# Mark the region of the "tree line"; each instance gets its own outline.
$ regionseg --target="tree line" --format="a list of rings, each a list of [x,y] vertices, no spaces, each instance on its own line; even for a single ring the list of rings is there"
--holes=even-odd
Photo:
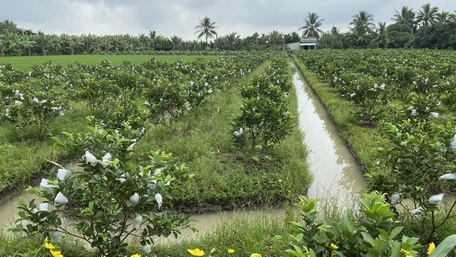
[[[284,48],[286,43],[299,42],[302,37],[311,36],[319,38],[320,48],[333,48],[337,49],[358,48],[425,48],[456,49],[456,13],[440,11],[427,2],[417,12],[405,5],[392,16],[393,23],[388,25],[384,22],[374,23],[374,16],[366,11],[361,11],[352,17],[348,32],[341,33],[339,28],[333,26],[331,30],[325,33],[320,28],[324,20],[316,13],[308,13],[304,19],[305,23],[299,29],[302,33],[293,32],[286,34],[281,33],[275,30],[269,33],[258,33],[242,38],[235,32],[222,36],[217,35],[215,22],[208,17],[204,17],[195,28],[198,40],[183,40],[180,36],[165,37],[151,30],[146,34],[133,35],[125,34],[99,36],[91,34],[72,35],[68,34],[47,34],[40,31],[36,32],[20,28],[11,20],[0,21],[0,56],[60,55],[85,54],[148,54],[157,51],[173,51],[230,50],[258,50]]]
[[[90,34],[73,35],[67,34],[47,34],[40,31],[36,32],[20,28],[12,20],[6,20],[0,21],[0,56],[58,55],[87,54],[145,54],[152,53],[156,51],[198,51],[210,49],[211,50],[260,50],[280,46],[288,42],[294,42],[299,41],[299,35],[295,32],[285,35],[277,31],[273,31],[266,34],[262,34],[254,33],[253,35],[242,38],[235,32],[222,36],[213,37],[217,34],[215,29],[214,22],[207,17],[205,17],[196,28],[195,34],[198,34],[198,39],[203,38],[206,40],[196,40],[186,41],[178,36],[167,37],[160,35],[155,31],[151,31],[147,34],[140,34],[136,36],[128,34],[106,35],[101,36]]]
[[[353,19],[349,24],[349,31],[345,33],[340,33],[339,28],[333,27],[329,33],[321,33],[315,25],[321,25],[321,21],[316,13],[309,13],[305,19],[307,25],[303,26],[304,32],[320,38],[320,47],[325,48],[345,49],[348,48],[427,48],[450,49],[456,49],[456,11],[452,13],[445,11],[439,11],[438,7],[434,7],[429,3],[425,3],[419,10],[415,11],[411,8],[404,6],[397,10],[391,19],[393,23],[388,25],[384,22],[374,23],[374,16],[365,11],[361,11],[352,17]]]

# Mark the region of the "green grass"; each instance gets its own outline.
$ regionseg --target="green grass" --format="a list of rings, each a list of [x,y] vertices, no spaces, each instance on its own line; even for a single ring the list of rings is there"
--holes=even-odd
[[[271,153],[272,160],[256,162],[245,152],[234,150],[231,140],[231,124],[232,116],[239,113],[242,99],[236,88],[232,87],[215,93],[205,107],[199,113],[198,117],[191,113],[169,127],[161,126],[154,127],[135,147],[137,152],[146,152],[156,149],[160,149],[173,154],[173,159],[180,163],[185,163],[195,175],[194,179],[185,183],[173,191],[174,205],[187,211],[196,211],[200,212],[245,207],[267,206],[280,204],[285,200],[304,194],[311,182],[311,176],[306,165],[305,160],[307,153],[302,142],[302,136],[296,125],[291,134]],[[290,94],[290,110],[294,116],[294,121],[297,125],[297,114],[296,97],[293,90]],[[263,68],[269,64],[265,64],[256,71],[261,72]],[[240,83],[249,83],[248,78]]]
[[[15,68],[22,71],[29,70],[34,66],[43,64],[50,61],[55,65],[60,64],[64,66],[76,62],[84,63],[90,65],[98,64],[101,61],[106,60],[110,60],[113,65],[119,65],[126,61],[136,64],[140,62],[147,62],[150,58],[154,58],[162,62],[181,60],[185,62],[189,62],[193,61],[197,58],[203,58],[207,60],[219,58],[218,56],[201,56],[179,55],[61,55],[59,56],[53,55],[51,56],[27,56],[5,57],[0,57],[0,65],[11,64]]]
[[[293,211],[264,210],[255,212],[241,213],[225,218],[223,223],[196,238],[175,243],[171,245],[156,245],[153,253],[157,256],[191,256],[187,253],[187,249],[191,249],[198,248],[204,250],[206,257],[211,250],[215,251],[213,256],[249,256],[253,253],[258,253],[264,256],[284,256],[284,250],[279,241],[274,238],[277,234],[283,236],[288,233],[290,221],[296,219],[296,215]],[[234,254],[228,254],[227,249],[235,250]]]
[[[282,206],[285,202],[305,193],[312,180],[305,162],[306,152],[300,132],[296,126],[288,137],[271,153],[272,159],[268,161],[256,162],[248,154],[233,150],[231,139],[231,119],[233,114],[239,113],[242,100],[236,87],[234,86],[214,93],[199,114],[189,113],[169,126],[155,126],[136,144],[134,152],[141,153],[159,149],[173,154],[172,160],[178,163],[185,163],[195,175],[194,179],[174,189],[175,207],[194,212],[213,211],[224,209],[250,207],[255,208],[274,205]],[[188,248],[204,248],[207,252],[214,247],[219,250],[222,256],[227,255],[225,247],[235,248],[235,254],[229,256],[245,256],[257,251],[265,256],[278,256],[283,252],[277,241],[273,240],[274,235],[283,234],[287,230],[288,220],[277,219],[267,220],[257,216],[251,216],[228,221],[202,237],[189,242],[184,242],[171,246],[157,246],[156,250],[157,256],[186,256]],[[17,137],[21,135],[21,131],[15,131],[7,125],[1,124],[0,146],[6,149],[4,153],[0,153],[0,160],[7,164],[0,171],[0,185],[6,186],[8,181],[14,181],[14,186],[28,180],[30,176],[43,174],[43,170],[47,165],[47,160],[58,161],[69,156],[63,150],[53,148],[51,140],[41,142],[28,135],[22,135],[23,139],[16,142]],[[80,104],[74,104],[73,109],[55,120],[51,126],[51,134],[61,137],[60,131],[77,132],[85,131],[87,110]],[[43,252],[36,250],[43,244],[41,239],[30,242],[3,235],[0,239],[0,246],[7,245],[5,252],[8,257],[16,252],[23,254],[42,256]],[[67,256],[91,256],[86,251],[82,255],[77,252],[82,247],[69,244],[63,253]],[[289,98],[290,110],[297,125],[297,106],[295,93],[292,91]],[[255,74],[260,74],[267,63],[256,69]],[[250,83],[248,77],[238,83]],[[132,244],[132,254],[139,251]]]
[[[43,141],[36,139],[32,130],[22,128],[18,129],[6,124],[0,124],[0,163],[4,164],[0,166],[0,194],[7,194],[12,189],[16,189],[24,184],[31,184],[33,179],[41,175],[51,166],[48,160],[53,161],[62,161],[69,156],[61,149],[56,149],[53,142],[49,137]],[[50,124],[48,133],[55,136],[61,137],[61,131],[75,132],[84,130],[86,125],[85,119],[87,112],[75,106],[74,109],[67,111],[65,115],[58,117]]]

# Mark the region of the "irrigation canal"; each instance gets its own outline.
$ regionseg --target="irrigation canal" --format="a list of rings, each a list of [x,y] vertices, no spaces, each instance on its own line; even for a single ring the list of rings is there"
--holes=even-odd
[[[349,209],[355,205],[358,192],[363,189],[365,181],[359,166],[346,146],[345,142],[340,136],[335,125],[329,117],[326,110],[302,77],[294,62],[291,59],[292,81],[297,94],[299,123],[299,128],[304,136],[303,143],[307,146],[308,152],[307,162],[310,170],[314,176],[314,181],[308,191],[308,196],[321,199],[320,208],[331,208],[335,205]],[[255,210],[257,211],[230,212],[194,215],[190,217],[191,222],[198,229],[199,233],[193,233],[189,231],[183,231],[182,238],[191,238],[208,231],[218,224],[246,216],[254,216],[263,219],[283,217],[283,210]],[[0,207],[0,228],[5,229],[11,227],[17,217],[17,205],[19,198],[30,199],[29,195],[22,193]]]

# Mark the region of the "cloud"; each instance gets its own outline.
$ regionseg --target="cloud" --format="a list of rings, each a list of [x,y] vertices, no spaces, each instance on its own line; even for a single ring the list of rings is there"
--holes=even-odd
[[[412,7],[416,12],[425,2],[418,2],[414,0],[387,0],[381,1],[349,0],[345,1],[333,0],[320,1],[302,0],[285,0],[281,1],[273,0],[174,0],[170,1],[156,0],[147,1],[142,0],[15,0],[0,0],[0,17],[14,21],[19,27],[49,33],[86,34],[90,33],[98,35],[117,34],[125,34],[138,35],[142,33],[146,34],[150,31],[156,31],[158,35],[169,37],[176,35],[181,37],[185,40],[196,40],[195,27],[201,19],[207,16],[216,22],[216,30],[220,36],[235,32],[242,37],[249,36],[256,32],[260,34],[277,30],[284,34],[296,31],[304,24],[303,18],[310,12],[316,12],[323,20],[322,31],[329,31],[333,25],[346,32],[353,15],[362,10],[374,15],[375,23],[382,22],[390,23],[395,11],[404,6]],[[431,4],[449,12],[454,12],[456,8],[456,1],[444,0],[433,0]]]

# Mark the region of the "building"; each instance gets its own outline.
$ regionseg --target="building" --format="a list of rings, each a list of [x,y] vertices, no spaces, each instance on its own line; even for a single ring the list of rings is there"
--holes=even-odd
[[[315,37],[301,37],[301,42],[300,40],[299,47],[300,49],[309,50],[317,50],[318,44],[318,39]]]

